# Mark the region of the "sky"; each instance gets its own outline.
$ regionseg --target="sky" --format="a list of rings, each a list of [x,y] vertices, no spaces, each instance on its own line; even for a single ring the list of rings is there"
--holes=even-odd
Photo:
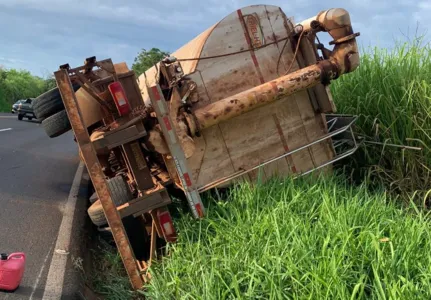
[[[312,17],[322,10],[337,7],[345,8],[350,13],[354,31],[362,33],[357,42],[363,47],[374,46],[391,48],[396,40],[404,41],[415,36],[416,31],[427,36],[431,26],[428,19],[431,14],[431,0],[338,0],[270,0],[266,1],[242,0],[115,0],[0,0],[0,49],[0,66],[7,68],[26,69],[36,75],[45,77],[57,70],[59,65],[68,63],[72,66],[80,66],[86,57],[95,56],[99,59],[112,58],[114,62],[126,61],[130,68],[134,59],[140,50],[156,47],[169,52],[174,51],[203,31],[239,8],[254,4],[264,4],[280,6],[288,17],[293,17],[296,22]]]

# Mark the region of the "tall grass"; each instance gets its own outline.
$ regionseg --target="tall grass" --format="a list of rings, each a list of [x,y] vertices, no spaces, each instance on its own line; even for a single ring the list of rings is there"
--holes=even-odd
[[[389,299],[431,299],[431,255],[426,251],[431,245],[431,224],[427,217],[413,206],[411,211],[399,209],[399,201],[391,202],[385,192],[371,193],[364,187],[352,187],[340,179],[305,179],[297,180],[273,181],[262,186],[243,185],[235,189],[227,196],[226,201],[209,203],[208,217],[198,223],[187,215],[179,219],[176,225],[181,233],[177,244],[172,245],[168,255],[152,267],[153,278],[146,292],[149,299]]]
[[[391,50],[375,48],[361,53],[361,63],[359,68],[351,74],[345,75],[333,82],[331,86],[333,95],[339,112],[359,115],[358,126],[358,132],[369,140],[395,144],[414,146],[423,148],[421,152],[373,145],[368,145],[355,156],[354,167],[364,170],[375,180],[382,182],[397,192],[408,192],[421,191],[425,193],[431,189],[431,45],[422,43],[422,39],[418,38],[410,42],[398,44]]]

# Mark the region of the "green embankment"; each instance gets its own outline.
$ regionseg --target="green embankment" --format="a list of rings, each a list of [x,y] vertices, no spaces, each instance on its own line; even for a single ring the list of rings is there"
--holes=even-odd
[[[235,190],[221,202],[211,201],[208,217],[199,222],[185,216],[176,222],[180,233],[179,242],[168,249],[170,254],[152,268],[153,279],[146,293],[149,299],[386,299],[431,299],[431,257],[425,249],[431,246],[431,224],[423,212],[417,213],[413,205],[410,211],[399,207],[399,201],[393,200],[383,191],[370,193],[365,186],[353,187],[341,179],[331,178],[277,181],[254,187],[244,185]]]

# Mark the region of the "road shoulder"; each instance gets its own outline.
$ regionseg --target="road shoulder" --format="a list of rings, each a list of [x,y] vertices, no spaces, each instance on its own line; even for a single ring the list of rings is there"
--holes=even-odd
[[[53,275],[48,274],[47,282],[45,289],[44,299],[61,299],[67,300],[84,299],[80,296],[83,282],[82,261],[86,250],[83,244],[86,234],[86,226],[87,218],[86,211],[88,206],[89,190],[91,182],[85,166],[81,162],[76,175],[80,177],[75,179],[73,184],[78,186],[72,186],[70,197],[76,197],[74,211],[71,212],[70,204],[66,204],[63,214],[63,220],[67,224],[62,223],[50,267],[50,273]],[[61,289],[52,286],[60,281],[64,282]],[[72,223],[66,219],[73,213],[73,218]],[[65,264],[61,260],[62,255],[66,256]],[[66,226],[67,231],[60,232]],[[83,168],[79,174],[79,168]],[[64,273],[61,269],[64,265]],[[56,259],[56,255],[61,257]],[[61,298],[57,295],[61,293]],[[62,253],[63,250],[67,252]]]

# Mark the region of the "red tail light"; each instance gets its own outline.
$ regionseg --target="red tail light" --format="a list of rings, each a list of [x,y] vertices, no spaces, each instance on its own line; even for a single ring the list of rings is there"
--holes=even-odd
[[[130,113],[130,105],[125,93],[125,92],[120,82],[114,82],[110,84],[109,84],[108,88],[113,98],[117,108],[120,115],[120,116],[124,116]]]
[[[175,242],[177,238],[177,236],[175,228],[171,217],[169,211],[162,211],[158,210],[157,215],[158,220],[162,229],[166,241],[171,242]]]

